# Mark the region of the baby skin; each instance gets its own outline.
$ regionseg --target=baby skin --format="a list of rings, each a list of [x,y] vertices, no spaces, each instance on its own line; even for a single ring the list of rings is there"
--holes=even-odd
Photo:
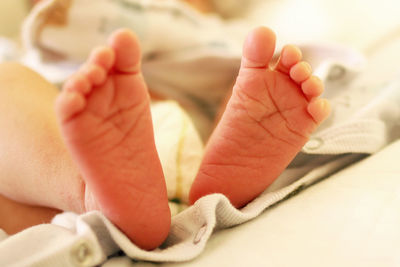
[[[67,81],[56,102],[56,111],[63,138],[85,181],[85,210],[100,210],[137,245],[145,249],[152,249],[160,245],[167,236],[171,224],[165,183],[162,170],[155,146],[150,110],[148,91],[140,70],[140,50],[135,35],[127,30],[119,30],[112,35],[108,45],[94,50],[88,60],[76,74]],[[294,46],[285,46],[276,67],[269,67],[275,47],[275,35],[271,30],[261,27],[251,32],[245,42],[241,69],[225,112],[210,139],[198,174],[190,192],[190,201],[193,203],[202,196],[213,193],[221,193],[227,196],[235,207],[242,207],[256,197],[272,183],[286,167],[308,139],[308,137],[329,114],[329,104],[318,97],[324,89],[320,80],[311,75],[311,67],[301,60],[301,52]]]

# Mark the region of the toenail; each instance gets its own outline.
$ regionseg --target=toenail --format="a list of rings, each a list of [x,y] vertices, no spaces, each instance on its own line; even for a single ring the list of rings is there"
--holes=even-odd
[[[305,148],[309,150],[315,150],[319,148],[323,145],[323,140],[320,138],[312,138],[305,144]]]
[[[301,60],[301,50],[298,48],[294,46],[289,46],[294,50],[290,51],[287,49],[286,48],[283,52],[282,62],[286,67],[290,67],[292,66]],[[295,50],[297,52],[292,52]]]
[[[302,63],[308,73],[311,73],[312,72],[312,68],[310,64],[306,62],[304,62]]]

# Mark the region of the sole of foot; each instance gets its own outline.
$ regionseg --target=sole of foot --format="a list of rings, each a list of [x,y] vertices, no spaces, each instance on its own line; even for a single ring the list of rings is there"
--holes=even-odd
[[[208,142],[203,160],[198,174],[192,186],[189,199],[193,203],[203,196],[214,193],[221,193],[227,196],[233,205],[238,208],[242,207],[262,193],[284,170],[308,140],[310,135],[317,127],[330,114],[330,106],[327,100],[319,98],[323,90],[323,85],[320,79],[313,75],[310,65],[306,62],[301,61],[302,55],[300,50],[296,46],[288,45],[284,47],[275,66],[271,67],[271,61],[275,48],[275,35],[269,28],[261,27],[252,31],[248,36],[244,44],[241,68],[225,111],[220,121]]]
[[[140,70],[140,50],[136,36],[128,30],[123,29],[115,32],[110,38],[108,45],[94,49],[86,63],[66,83],[56,102],[56,110],[62,134],[67,147],[80,171],[85,184],[85,199],[83,200],[86,211],[98,209],[128,236],[132,242],[144,249],[152,249],[158,247],[168,235],[170,224],[170,213],[164,176],[155,146],[148,94],[147,88]]]

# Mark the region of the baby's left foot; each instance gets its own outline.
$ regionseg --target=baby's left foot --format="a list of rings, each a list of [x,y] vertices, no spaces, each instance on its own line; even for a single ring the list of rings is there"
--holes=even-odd
[[[197,177],[191,189],[190,196],[191,204],[199,198],[210,193],[222,193],[228,197],[234,206],[241,207],[255,198],[261,193],[278,177],[307,141],[310,135],[316,128],[328,115],[330,111],[329,103],[325,100],[317,98],[323,91],[322,82],[316,77],[311,75],[311,68],[309,64],[301,61],[301,52],[297,47],[287,46],[283,49],[280,59],[274,68],[269,68],[270,62],[275,49],[275,34],[267,28],[258,28],[249,35],[244,46],[242,64],[241,69],[225,112],[207,145],[206,151]]]

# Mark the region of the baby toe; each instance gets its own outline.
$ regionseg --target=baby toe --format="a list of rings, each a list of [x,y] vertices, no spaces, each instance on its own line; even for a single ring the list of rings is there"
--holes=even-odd
[[[107,75],[107,74],[103,67],[98,66],[100,65],[92,64],[86,64],[81,68],[80,73],[85,76],[86,76],[87,80],[94,86],[98,86],[104,83],[106,79]]]
[[[141,50],[139,45],[139,41],[137,37],[131,30],[127,29],[120,29],[115,32],[109,39],[109,46],[113,49],[115,56],[115,61],[113,67],[115,70],[124,73],[136,73],[140,71],[141,59]]]
[[[269,65],[275,50],[276,38],[275,33],[271,29],[264,27],[258,27],[249,33],[244,44],[243,49],[243,53],[241,65],[245,68],[267,68]]]
[[[296,46],[292,45],[286,45],[282,50],[282,51],[277,64],[275,68],[276,70],[284,73],[287,74],[289,73],[291,67],[300,62],[300,61],[302,57],[302,53],[300,49]]]
[[[316,99],[312,101],[308,105],[307,109],[308,113],[313,117],[314,121],[318,124],[322,123],[329,115],[331,111],[331,109],[329,101],[325,99]]]
[[[103,67],[106,72],[110,70],[113,66],[115,61],[115,54],[114,50],[110,47],[106,46],[100,46],[94,49],[93,49],[91,53],[87,62],[88,64],[92,64],[97,65],[101,67]]]
[[[63,87],[63,90],[69,92],[77,92],[85,95],[86,94],[91,91],[91,84],[87,77],[85,75],[78,73],[76,73],[68,79],[65,83]]]
[[[309,63],[303,61],[296,64],[292,67],[290,69],[289,74],[292,80],[293,80],[297,83],[301,83],[308,79],[311,75],[312,73],[312,69]]]
[[[319,96],[322,94],[324,87],[323,82],[316,76],[311,76],[311,77],[304,81],[301,85],[302,90],[303,92],[306,96],[308,100],[310,100]]]
[[[86,104],[85,98],[80,94],[74,91],[62,91],[58,96],[55,102],[55,108],[57,116],[58,119],[63,123],[67,122],[68,120],[80,111],[83,110]]]

